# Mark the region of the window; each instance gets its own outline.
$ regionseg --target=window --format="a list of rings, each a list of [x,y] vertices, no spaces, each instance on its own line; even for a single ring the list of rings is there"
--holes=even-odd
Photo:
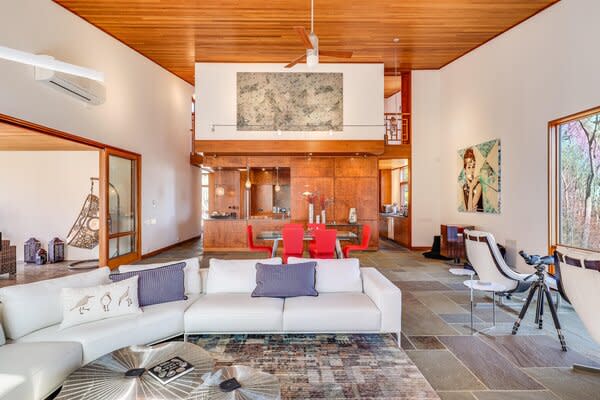
[[[400,169],[400,204],[398,204],[402,207],[408,207],[409,198],[408,193],[409,183],[408,168],[408,164]]]
[[[208,215],[209,209],[209,172],[203,171],[201,175],[201,200],[202,220],[201,224],[204,225],[204,220],[208,218],[209,214]]]
[[[597,251],[600,246],[600,108],[595,109],[564,118],[550,123],[550,169],[549,173],[550,199],[550,244]]]

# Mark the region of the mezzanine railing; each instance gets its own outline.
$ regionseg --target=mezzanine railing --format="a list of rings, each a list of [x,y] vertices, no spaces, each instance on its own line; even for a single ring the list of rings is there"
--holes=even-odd
[[[406,113],[384,113],[385,137],[385,142],[389,145],[410,144],[410,114]]]

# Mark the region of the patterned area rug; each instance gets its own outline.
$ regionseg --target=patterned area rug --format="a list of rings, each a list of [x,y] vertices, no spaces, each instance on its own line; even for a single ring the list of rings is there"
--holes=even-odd
[[[438,396],[415,365],[402,349],[398,348],[392,335],[374,335],[215,335],[189,336],[188,340],[201,346],[215,357],[216,367],[223,367],[237,364],[249,366],[276,375],[281,383],[282,399],[386,399],[439,400]]]

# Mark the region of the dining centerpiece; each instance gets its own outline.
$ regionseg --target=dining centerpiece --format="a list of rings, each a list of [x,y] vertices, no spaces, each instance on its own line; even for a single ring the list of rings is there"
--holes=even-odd
[[[308,223],[313,225],[314,221],[314,205],[315,203],[318,198],[318,194],[319,193],[315,192],[306,191],[302,193],[303,198],[307,201],[308,207]]]
[[[327,217],[326,216],[327,213],[326,210],[329,205],[333,204],[333,199],[329,198],[327,198],[322,194],[321,193],[319,200],[321,211],[321,222],[322,224],[326,224]]]

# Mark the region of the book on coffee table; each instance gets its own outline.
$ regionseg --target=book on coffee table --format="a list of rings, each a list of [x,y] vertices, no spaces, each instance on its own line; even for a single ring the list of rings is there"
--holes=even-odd
[[[160,363],[148,369],[148,373],[162,384],[165,385],[192,371],[194,368],[191,364],[179,357],[174,357],[166,361]]]

